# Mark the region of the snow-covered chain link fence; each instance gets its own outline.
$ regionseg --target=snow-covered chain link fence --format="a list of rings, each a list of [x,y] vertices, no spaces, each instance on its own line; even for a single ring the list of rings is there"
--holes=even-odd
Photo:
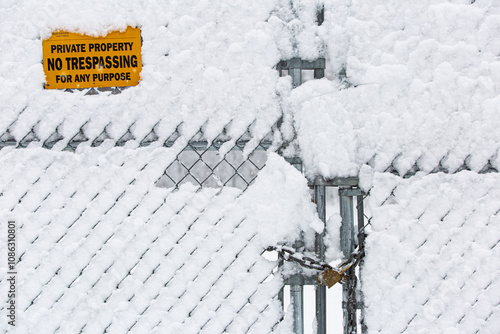
[[[248,332],[265,333],[280,329],[281,310],[276,295],[284,282],[272,274],[278,265],[261,257],[260,252],[279,241],[293,241],[314,219],[300,190],[306,180],[275,159],[267,172],[261,151],[277,151],[289,140],[288,156],[300,156],[310,176],[356,175],[368,164],[376,174],[367,202],[371,219],[362,279],[367,327],[370,332],[494,333],[499,326],[499,192],[500,149],[499,84],[499,1],[360,1],[258,0],[245,7],[236,2],[171,2],[164,7],[153,1],[90,2],[6,2],[0,8],[2,39],[0,71],[2,110],[0,121],[0,216],[3,222],[15,220],[19,229],[19,332],[53,333],[58,332]],[[132,89],[98,92],[49,92],[43,89],[40,52],[42,41],[55,29],[76,30],[96,35],[131,24],[142,27],[144,66],[141,85]],[[325,80],[312,80],[299,88],[273,68],[279,61],[293,58],[326,59]],[[324,23],[318,27],[317,6],[325,6]],[[270,127],[281,127],[268,136]]]
[[[143,147],[153,144],[171,147],[178,138],[183,136],[179,133],[179,127],[183,127],[181,122],[171,133],[163,133],[161,139],[158,129],[163,121],[159,120],[150,129],[148,133],[142,129],[143,136],[138,138],[135,133],[135,123],[130,124],[123,132],[113,136],[107,130],[111,123],[104,127],[99,134],[88,135],[86,129],[92,127],[90,120],[86,121],[70,135],[61,134],[59,125],[48,137],[44,138],[37,133],[37,124],[24,134],[14,137],[11,132],[15,129],[15,122],[0,135],[0,149],[6,147],[27,148],[31,143],[32,147],[41,146],[48,149],[53,149],[55,145],[57,150],[75,151],[79,145],[97,147],[107,140],[120,147],[127,145]],[[376,153],[370,160],[363,162],[379,172],[387,172],[407,178],[412,176],[421,171],[428,173],[457,173],[464,170],[472,170],[482,174],[499,172],[492,162],[497,156],[492,156],[482,168],[472,167],[470,163],[470,156],[466,157],[461,165],[450,166],[446,163],[448,156],[444,155],[439,159],[439,163],[432,169],[427,168],[423,169],[419,164],[419,159],[415,159],[412,165],[405,159],[405,167],[401,167],[399,159],[401,154],[396,156],[392,161],[385,164],[377,164],[378,157]],[[233,169],[239,181],[235,181],[241,188],[244,184],[248,185],[253,178],[239,175],[238,171],[241,163],[248,165],[256,161],[255,168],[251,168],[254,177],[256,171],[262,168],[262,158],[251,159],[247,162],[240,158],[234,158],[240,162],[225,161],[222,166],[207,164],[207,172],[200,171],[205,177],[201,175],[192,179],[199,184],[204,182],[206,177],[213,172],[214,167],[221,169]],[[205,151],[216,152],[227,141],[228,135],[219,135],[211,144],[206,141],[193,143],[186,146],[186,150],[201,151],[198,155],[201,161],[205,161],[210,154]],[[250,129],[255,125],[254,121],[238,139],[229,144],[238,151],[243,151],[248,141],[252,136]],[[258,142],[254,141],[251,149],[257,151],[269,148],[274,138],[268,134]],[[203,131],[201,130],[193,136],[189,135],[190,139],[203,137]],[[188,161],[196,160],[196,155],[191,158],[187,158]],[[190,172],[191,166],[182,166]],[[177,184],[176,180],[168,181]],[[228,124],[229,129],[232,124]]]
[[[283,278],[276,274],[278,261],[271,261],[261,256],[267,247],[281,241],[293,241],[306,226],[293,228],[293,218],[284,216],[284,222],[275,222],[277,214],[285,212],[295,215],[300,223],[314,221],[313,217],[305,217],[304,212],[314,213],[306,181],[301,174],[276,155],[272,160],[268,171],[254,184],[257,173],[264,169],[272,142],[262,141],[245,157],[242,152],[249,139],[241,138],[234,141],[224,157],[220,151],[225,142],[184,141],[175,133],[166,147],[147,147],[128,149],[107,141],[96,147],[80,148],[79,154],[35,148],[2,150],[2,164],[17,167],[4,170],[0,176],[0,214],[18,222],[19,238],[18,328],[25,332],[52,333],[64,332],[115,333],[200,333],[246,332],[265,333],[278,329],[283,315],[278,295],[283,285]],[[297,182],[302,185],[304,196],[297,196]],[[197,163],[205,167],[201,175],[196,169]],[[0,283],[4,286],[6,275],[2,275]],[[301,198],[307,210],[296,201]],[[4,311],[7,304],[3,302],[0,311]],[[211,178],[220,182],[208,183]],[[7,329],[2,321],[0,328]]]
[[[386,173],[375,174],[367,204],[373,216],[370,233],[366,241],[366,256],[362,273],[363,291],[365,300],[366,322],[370,331],[386,333],[497,333],[500,320],[500,202],[500,177],[498,173],[483,174],[464,171],[450,176],[442,173],[427,175],[419,174],[413,178],[405,179]]]

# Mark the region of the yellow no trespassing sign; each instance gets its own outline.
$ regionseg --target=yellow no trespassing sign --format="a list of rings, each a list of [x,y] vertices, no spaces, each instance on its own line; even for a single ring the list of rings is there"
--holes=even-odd
[[[123,32],[112,32],[105,36],[97,38],[85,35],[60,31],[54,32],[50,38],[43,41],[43,65],[46,78],[45,88],[52,89],[129,86],[138,85],[142,68],[141,51],[141,33],[139,28],[129,28]]]

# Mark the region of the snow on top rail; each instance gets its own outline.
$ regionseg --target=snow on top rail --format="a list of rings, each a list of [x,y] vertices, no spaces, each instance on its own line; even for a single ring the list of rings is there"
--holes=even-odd
[[[3,36],[0,69],[2,112],[0,119],[0,144],[17,146],[38,146],[61,139],[51,150],[63,150],[72,139],[75,143],[85,137],[91,143],[102,134],[115,142],[138,146],[153,129],[160,143],[171,135],[179,124],[184,124],[186,139],[202,128],[209,143],[225,130],[232,139],[239,138],[251,125],[256,139],[261,139],[280,120],[282,137],[288,141],[296,139],[287,152],[288,156],[300,155],[310,176],[356,176],[361,166],[367,164],[377,171],[391,171],[403,176],[422,172],[445,171],[452,173],[464,169],[480,172],[500,170],[499,94],[497,29],[500,10],[496,2],[440,1],[351,3],[347,1],[308,1],[258,0],[244,6],[231,3],[173,2],[161,7],[153,2],[100,2],[92,0],[79,5],[55,1],[49,5],[27,0],[23,4],[7,4],[0,8],[0,30]],[[84,92],[45,91],[42,87],[41,42],[51,31],[62,28],[98,36],[113,30],[124,30],[128,25],[141,27],[143,42],[143,70],[140,84],[119,94],[103,93],[86,97]],[[288,77],[280,78],[275,68],[280,61],[295,58],[311,61],[322,57],[326,59],[325,79],[308,82],[294,90]],[[324,20],[318,27],[317,10],[323,4],[325,9]]]

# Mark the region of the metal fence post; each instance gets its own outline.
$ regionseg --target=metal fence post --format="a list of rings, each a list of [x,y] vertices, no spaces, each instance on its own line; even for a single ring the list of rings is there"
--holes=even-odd
[[[365,235],[364,212],[364,205],[363,207],[364,195],[357,195],[357,203],[358,225],[358,246],[360,252],[364,252]],[[363,302],[364,301],[362,289],[360,289],[361,313],[360,326],[361,324],[361,333],[366,334],[368,331],[367,327],[364,321],[365,317],[365,312]],[[359,267],[361,268],[363,264],[363,258],[360,262]],[[361,282],[361,269],[359,272],[359,278]]]
[[[304,324],[303,309],[304,305],[303,292],[303,285],[290,285],[290,294],[291,302],[293,306],[293,332],[296,334],[304,334]]]
[[[295,67],[289,69],[289,74],[292,78],[292,87],[295,88],[301,85],[302,83],[302,70],[299,66],[299,68],[295,68]]]
[[[341,188],[339,189],[340,203],[340,212],[342,219],[340,232],[341,236],[341,249],[345,258],[348,258],[355,248],[354,218],[353,205],[353,198],[348,193],[349,189]],[[344,334],[348,334],[357,333],[356,308],[357,310],[355,293],[356,287],[356,279],[354,269],[350,269],[348,273],[349,280],[343,285],[343,304]]]
[[[316,286],[315,295],[316,293],[316,312],[317,330],[317,334],[326,334],[326,286]],[[326,187],[322,185],[314,185],[314,200],[317,206],[318,217],[323,221],[325,228],[326,226]],[[325,250],[324,237],[325,231],[316,235],[315,246],[315,254],[320,261],[325,261]]]
[[[292,303],[293,317],[293,332],[296,334],[304,334],[304,296],[303,281],[301,278],[302,285],[295,281],[294,284],[290,284],[290,302]],[[302,172],[302,163],[300,159],[296,158],[287,158],[286,160],[299,171]],[[298,250],[302,248],[304,244],[301,235],[301,239],[296,241],[294,245],[294,249]],[[279,297],[283,304],[284,293],[282,287]],[[282,266],[282,261],[280,263]]]
[[[298,58],[293,58],[287,61],[283,61],[278,64],[277,68],[281,76],[285,68],[292,79],[292,87],[295,88],[302,84],[302,69],[314,69],[314,79],[324,78],[325,59],[323,58],[313,62],[304,61]],[[293,325],[294,333],[299,334],[303,334],[304,330],[303,297],[303,285],[290,285],[290,294],[293,305]],[[317,334],[326,334],[326,286],[316,286],[316,308]],[[323,221],[326,227],[326,210],[325,189],[325,185],[314,185],[314,200],[317,205],[318,214],[319,218]],[[324,261],[325,246],[324,243],[324,233],[316,234],[315,247],[315,253],[320,261]],[[284,295],[280,293],[279,297],[281,301]],[[301,171],[302,167],[300,163],[300,169],[295,167]]]
[[[317,334],[326,334],[326,286],[321,286],[317,285],[315,290],[316,300],[316,310]],[[323,185],[315,185],[314,190],[314,199],[317,206],[318,217],[323,221],[324,228],[326,229],[326,187]],[[320,261],[325,261],[325,246],[324,241],[325,229],[323,232],[316,235],[315,246],[315,253]],[[320,79],[324,77],[324,65],[323,67],[314,69],[314,79]],[[318,25],[322,24],[324,20],[324,7],[318,9],[317,20]]]
[[[295,334],[304,334],[304,317],[303,308],[304,304],[303,299],[303,285],[290,285],[290,296],[291,302],[293,306],[293,329]],[[295,88],[302,84],[302,74],[300,66],[299,68],[289,68],[288,72],[292,79],[292,87]]]

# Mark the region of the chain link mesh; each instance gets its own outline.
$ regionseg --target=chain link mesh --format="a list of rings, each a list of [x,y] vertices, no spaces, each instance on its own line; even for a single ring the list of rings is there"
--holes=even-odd
[[[425,329],[431,332],[445,332],[450,328],[462,333],[494,333],[500,319],[500,290],[497,282],[500,277],[500,268],[497,260],[499,252],[500,232],[498,225],[500,214],[499,198],[500,180],[497,174],[480,174],[469,172],[463,172],[453,175],[437,174],[421,175],[406,179],[386,173],[375,174],[370,196],[365,201],[372,215],[370,231],[366,240],[368,249],[362,271],[362,290],[365,300],[366,324],[370,331],[381,333],[414,333]]]
[[[160,148],[152,146],[157,140],[154,128],[137,149],[122,148],[120,143],[132,140],[126,134],[112,146],[98,151],[89,149],[73,155],[55,151],[15,150],[3,157],[4,164],[19,166],[0,175],[0,208],[20,218],[19,243],[19,311],[22,315],[20,331],[32,332],[40,328],[40,320],[44,319],[45,332],[139,333],[154,332],[168,333],[176,329],[184,333],[269,332],[278,327],[282,317],[281,304],[277,298],[284,281],[276,273],[278,262],[265,259],[254,241],[259,232],[256,227],[248,223],[235,204],[265,165],[268,151],[276,151],[279,146],[272,143],[273,133],[253,145],[250,131],[233,141],[221,136],[210,142],[203,140],[201,132],[187,140],[176,130]],[[91,140],[82,130],[66,144],[66,151],[75,151],[83,142],[98,148],[109,138],[105,128],[99,137]],[[62,139],[53,135],[45,144],[48,149]],[[27,135],[22,148],[37,138]],[[2,303],[0,311],[4,311],[6,303]]]

